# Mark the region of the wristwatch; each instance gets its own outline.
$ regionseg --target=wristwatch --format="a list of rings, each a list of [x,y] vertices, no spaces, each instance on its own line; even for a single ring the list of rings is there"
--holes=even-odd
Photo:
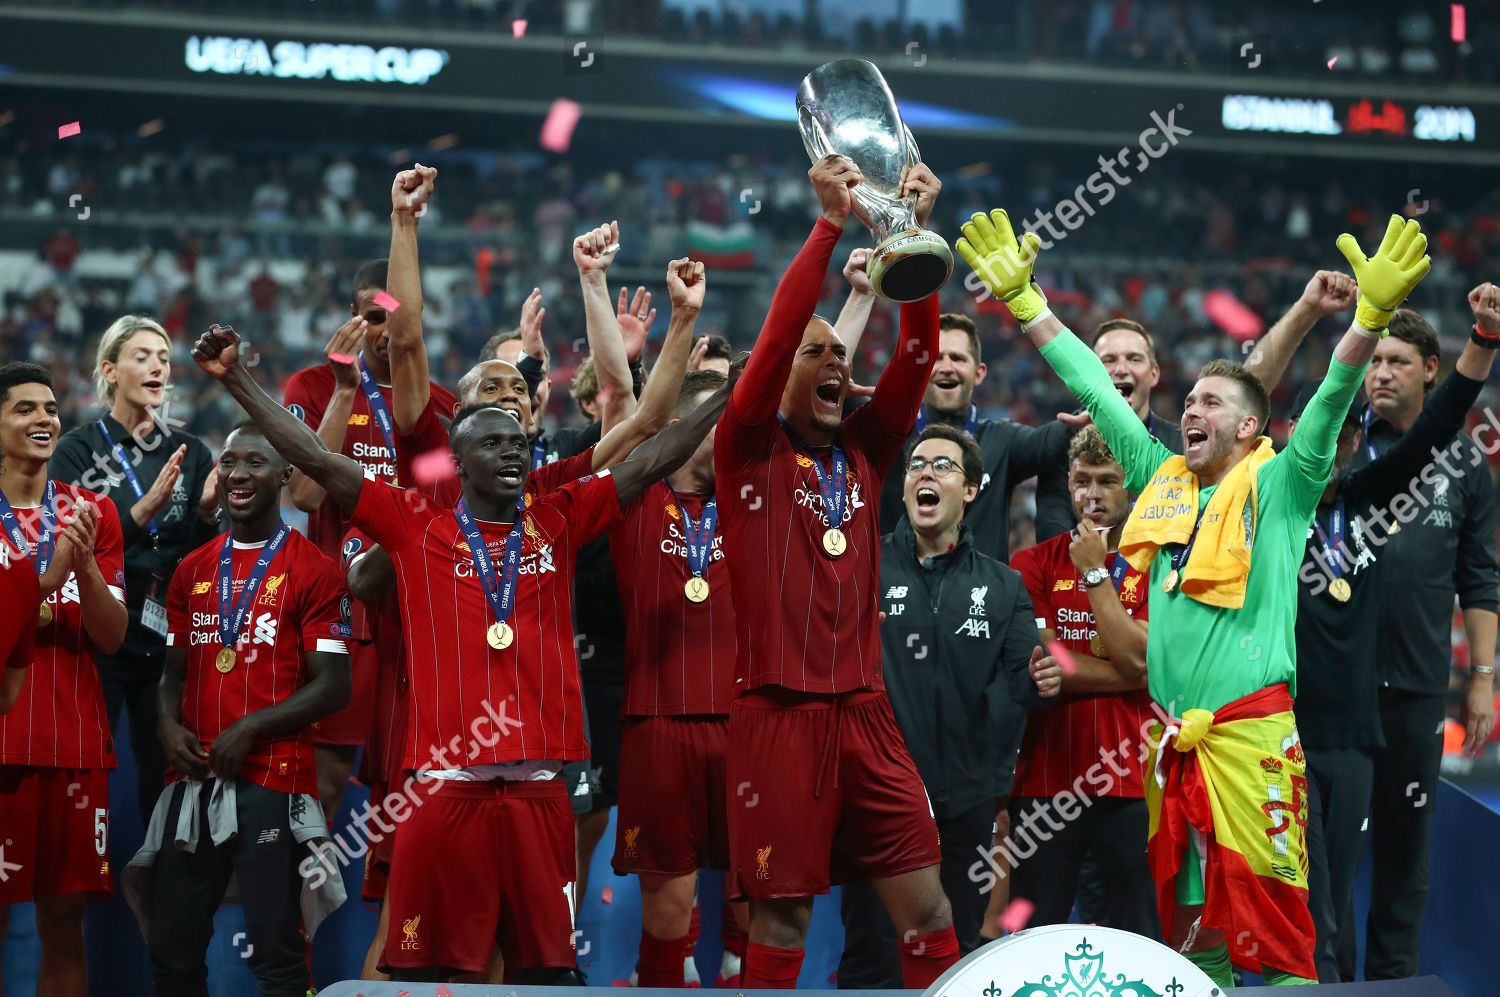
[[[1109,578],[1109,572],[1105,569],[1101,567],[1093,567],[1084,572],[1083,577],[1084,586],[1092,588],[1101,584]]]

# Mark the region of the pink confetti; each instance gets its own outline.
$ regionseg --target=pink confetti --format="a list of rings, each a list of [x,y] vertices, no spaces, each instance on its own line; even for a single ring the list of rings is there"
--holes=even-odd
[[[400,308],[400,302],[385,291],[380,291],[373,299],[374,303],[388,312],[394,312]]]
[[[58,127],[58,139],[64,139],[81,133],[81,122],[75,121],[70,123],[62,125]]]
[[[356,361],[356,357],[347,354],[337,353],[331,353],[329,356],[330,361],[340,364],[353,365]]]
[[[1008,905],[999,917],[999,925],[1006,933],[1011,934],[1021,931],[1026,927],[1034,910],[1034,904],[1023,898],[1016,898]]]
[[[436,997],[453,997],[453,993],[446,983],[440,983],[434,991]]]
[[[1076,660],[1073,655],[1059,640],[1046,641],[1046,652],[1057,659],[1063,675],[1070,676],[1076,673],[1078,668]]]
[[[613,900],[613,889],[607,886],[602,888],[601,893],[601,902],[606,905],[612,904]]]
[[[550,151],[561,153],[568,151],[573,133],[581,117],[581,106],[578,102],[563,98],[556,98],[552,104],[542,127],[539,142],[542,147]]]
[[[1451,40],[1455,43],[1463,43],[1466,38],[1466,11],[1463,4],[1450,4],[1450,13]]]
[[[1339,58],[1336,54],[1333,58],[1328,61],[1327,66],[1329,70],[1333,69]]]
[[[517,19],[512,22],[513,37],[518,38],[524,37],[527,27],[528,21],[525,19]]]
[[[412,464],[412,476],[417,485],[433,485],[457,476],[451,453],[447,450],[437,449],[416,457]]]

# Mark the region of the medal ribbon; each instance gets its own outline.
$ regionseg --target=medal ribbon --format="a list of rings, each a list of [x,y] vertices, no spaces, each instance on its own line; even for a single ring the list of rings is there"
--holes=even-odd
[[[500,575],[497,579],[494,563],[489,554],[485,539],[467,508],[466,500],[461,499],[454,511],[455,517],[468,542],[476,574],[480,582],[496,622],[506,623],[512,614],[524,531],[523,521],[525,496],[517,500],[514,521],[506,538]]]
[[[55,504],[55,483],[49,479],[46,484],[43,502],[40,511],[40,522],[34,562],[34,566],[38,576],[44,574],[50,564],[55,548],[56,509]],[[16,547],[23,555],[27,555],[30,547],[12,507],[4,495],[0,492],[0,524]]]
[[[1367,456],[1370,461],[1374,461],[1379,456],[1376,448],[1370,436],[1370,427],[1373,420],[1373,406],[1367,403],[1361,417],[1361,426],[1365,441]]]
[[[844,450],[835,442],[831,448],[831,472],[825,471],[820,460],[809,452],[808,456],[816,473],[825,515],[831,529],[839,529],[844,521],[847,490],[847,462]],[[795,438],[780,413],[776,416],[795,446]]]
[[[123,447],[115,441],[101,416],[96,424],[115,461],[119,464],[126,479],[137,501],[143,500],[145,493],[136,472]],[[159,542],[159,531],[157,521],[154,514],[149,521],[148,527],[154,546]]]
[[[1330,519],[1330,526],[1332,534],[1332,543],[1315,516],[1313,522],[1321,548],[1320,556],[1335,579],[1342,578],[1345,569],[1342,543],[1344,527],[1344,503],[1341,496],[1334,501]]]
[[[230,534],[226,533],[222,543],[218,571],[218,602],[219,634],[223,648],[234,648],[263,579],[277,552],[291,531],[284,522],[280,522],[275,533],[261,551],[237,602],[233,599],[233,542]]]
[[[1129,562],[1117,552],[1112,557],[1109,570],[1113,587],[1118,591],[1129,568]]]
[[[545,458],[546,450],[543,435],[539,434],[532,442],[531,449],[531,470],[535,470],[545,465],[546,461]]]
[[[704,576],[710,561],[716,526],[716,498],[711,496],[704,503],[701,517],[697,525],[693,522],[686,508],[669,484],[668,488],[682,515],[687,552],[686,556],[691,575],[700,578]]]
[[[366,364],[363,351],[360,352],[357,363],[361,388],[377,424],[381,431],[388,454],[388,459],[394,462],[396,458],[396,440],[393,420],[380,388]]]
[[[1197,516],[1190,538],[1186,543],[1176,547],[1172,552],[1170,556],[1171,567],[1173,571],[1181,572],[1189,557],[1191,550],[1195,544],[1200,525],[1209,503],[1205,501]]]
[[[966,414],[965,425],[965,430],[969,435],[973,436],[977,427],[977,405],[971,403]],[[928,420],[924,405],[918,412],[915,428],[915,432],[919,433],[926,427]]]

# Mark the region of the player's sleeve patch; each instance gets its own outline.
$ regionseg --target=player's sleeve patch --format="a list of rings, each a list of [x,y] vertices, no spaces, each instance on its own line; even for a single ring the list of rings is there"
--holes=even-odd
[[[287,411],[294,415],[300,421],[306,421],[306,411],[300,404],[294,403],[286,405]]]
[[[170,631],[166,636],[166,647],[172,647],[176,645],[176,634]]]
[[[356,537],[349,537],[345,542],[343,548],[343,556],[347,559],[351,558],[361,550],[363,545],[360,539]]]
[[[342,640],[323,638],[319,638],[316,642],[315,650],[319,652],[335,653],[340,654],[347,654],[348,652],[346,643]]]
[[[122,604],[126,602],[126,598],[124,590],[120,585],[107,585],[108,590],[114,598]]]

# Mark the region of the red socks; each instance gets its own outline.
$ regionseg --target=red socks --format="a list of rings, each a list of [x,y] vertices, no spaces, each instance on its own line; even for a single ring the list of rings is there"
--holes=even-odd
[[[747,941],[741,988],[746,989],[795,989],[804,957],[804,949],[782,949]],[[954,940],[954,956],[958,950]],[[952,939],[952,929],[948,934]]]
[[[674,939],[659,939],[643,929],[637,967],[639,987],[685,988],[684,961],[689,949],[687,936]]]
[[[959,953],[958,944],[953,926],[900,943],[903,988],[915,990],[925,990],[949,967],[957,962]]]

